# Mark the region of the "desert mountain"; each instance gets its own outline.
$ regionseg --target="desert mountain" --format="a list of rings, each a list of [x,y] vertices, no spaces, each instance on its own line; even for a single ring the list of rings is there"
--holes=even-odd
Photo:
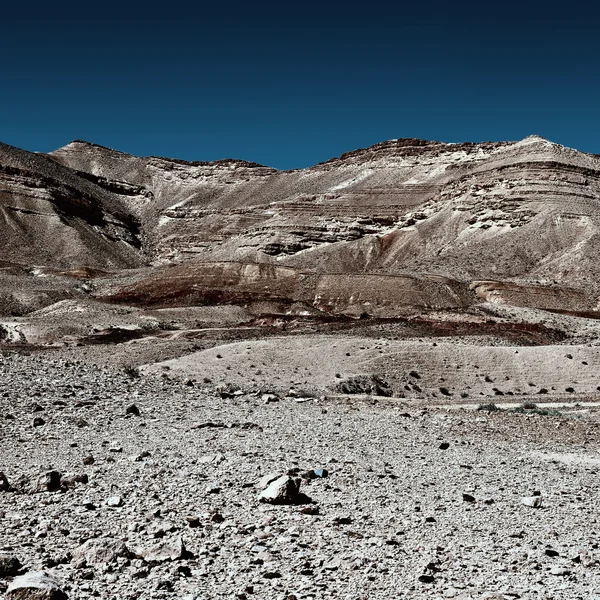
[[[78,140],[47,155],[31,153],[4,145],[0,146],[0,202],[3,257],[7,267],[22,266],[63,271],[99,268],[120,277],[97,290],[100,297],[114,301],[157,306],[263,303],[262,312],[319,312],[388,316],[424,309],[461,309],[485,301],[571,312],[587,312],[596,310],[600,269],[597,259],[600,222],[600,158],[532,136],[519,142],[450,144],[411,139],[394,140],[352,152],[307,169],[282,172],[250,162],[229,159],[212,162],[191,162],[153,157],[141,158]]]

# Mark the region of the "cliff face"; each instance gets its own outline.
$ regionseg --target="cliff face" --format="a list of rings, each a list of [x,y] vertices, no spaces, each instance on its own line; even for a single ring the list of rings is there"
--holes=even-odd
[[[596,308],[600,273],[598,232],[600,227],[600,159],[533,136],[516,143],[449,144],[410,139],[390,141],[344,155],[308,169],[284,172],[240,160],[194,163],[154,157],[139,158],[78,140],[46,156],[0,146],[0,209],[4,255],[16,262],[65,268],[92,267],[117,270],[151,263],[155,271],[130,282],[114,295],[138,301],[142,298],[166,300],[160,292],[177,280],[177,293],[168,294],[170,303],[255,298],[304,303],[317,310],[386,313],[402,306],[461,307],[481,300],[570,311],[590,311]],[[249,284],[246,265],[272,265],[274,270],[259,269]],[[228,263],[236,263],[234,278],[223,275]],[[290,287],[290,271],[297,283]]]
[[[0,223],[2,260],[25,266],[47,266],[67,268],[83,266],[121,268],[139,265],[144,260],[137,220],[115,194],[108,192],[45,156],[29,153],[0,143]]]

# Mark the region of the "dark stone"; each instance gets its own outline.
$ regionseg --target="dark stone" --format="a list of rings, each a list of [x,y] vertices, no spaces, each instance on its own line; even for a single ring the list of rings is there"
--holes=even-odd
[[[21,569],[22,565],[18,558],[14,556],[0,556],[0,578],[16,576]]]
[[[12,489],[8,480],[4,473],[0,471],[0,491],[2,492],[6,492],[11,490]]]

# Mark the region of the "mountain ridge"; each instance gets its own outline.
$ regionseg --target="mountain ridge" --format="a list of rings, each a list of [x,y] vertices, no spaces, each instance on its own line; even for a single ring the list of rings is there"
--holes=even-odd
[[[600,157],[568,148],[534,135],[517,142],[448,143],[408,138],[387,141],[350,152],[302,170],[280,171],[247,161],[229,159],[191,162],[159,157],[139,157],[85,141],[74,141],[45,156],[0,144],[0,206],[6,259],[64,271],[90,268],[113,273],[130,280],[99,292],[99,297],[153,303],[259,302],[298,303],[327,312],[395,314],[399,311],[463,307],[484,300],[584,312],[596,310],[600,288],[600,268],[595,258],[600,248]],[[400,277],[404,292],[387,292],[393,277]]]

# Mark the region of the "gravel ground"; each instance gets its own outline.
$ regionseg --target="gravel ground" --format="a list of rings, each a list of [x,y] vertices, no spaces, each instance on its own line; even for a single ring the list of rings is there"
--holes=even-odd
[[[425,408],[389,400],[266,398],[247,388],[223,399],[214,387],[198,382],[171,379],[168,373],[138,377],[135,373],[70,361],[5,353],[0,359],[0,466],[13,490],[0,491],[0,594],[12,578],[2,574],[3,559],[17,557],[26,571],[46,571],[55,575],[72,600],[96,597],[108,599],[320,598],[531,598],[558,599],[595,598],[600,582],[600,528],[597,517],[600,456],[598,414],[592,410],[546,415]],[[303,477],[301,489],[313,502],[285,506],[260,503],[261,480],[266,474]],[[52,477],[39,477],[54,470],[63,474],[63,486],[52,491]],[[309,479],[310,470],[324,468],[328,476]]]

